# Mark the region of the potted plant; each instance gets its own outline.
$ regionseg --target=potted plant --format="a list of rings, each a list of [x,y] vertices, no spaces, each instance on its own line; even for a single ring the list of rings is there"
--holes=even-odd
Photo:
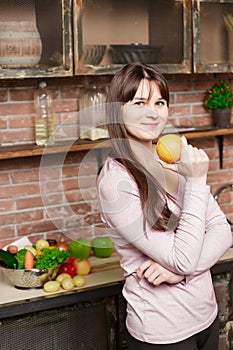
[[[207,109],[211,110],[212,115],[214,124],[219,127],[226,127],[230,125],[231,117],[231,113],[233,105],[233,94],[231,86],[228,82],[224,81],[216,81],[210,89],[207,90],[204,96],[204,105]]]

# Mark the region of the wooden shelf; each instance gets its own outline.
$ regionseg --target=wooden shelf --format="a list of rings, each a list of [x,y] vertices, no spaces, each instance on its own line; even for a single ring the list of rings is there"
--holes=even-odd
[[[201,131],[185,132],[181,134],[183,134],[185,135],[187,139],[193,139],[207,137],[211,137],[220,136],[229,135],[233,134],[233,126],[232,126],[228,128],[220,129],[215,128],[205,131]]]
[[[51,154],[82,151],[87,151],[93,148],[99,149],[106,148],[110,146],[109,140],[103,140],[93,141],[83,140],[79,140],[72,144],[71,142],[61,142],[56,144],[52,146],[42,147],[30,144],[17,145],[11,146],[4,146],[0,147],[0,160],[7,159],[19,158],[23,157],[40,156],[46,154]],[[203,130],[198,129],[194,131],[182,131],[182,128],[179,134],[181,135],[185,135],[187,139],[194,139],[208,137],[223,137],[224,135],[228,135],[233,134],[233,125],[229,128],[221,129],[214,128],[214,127],[208,130]],[[180,130],[177,128],[176,132]],[[185,129],[188,130],[188,128]]]
[[[40,156],[46,154],[53,154],[71,152],[82,151],[86,151],[96,147],[98,149],[110,146],[108,140],[99,140],[97,141],[78,141],[73,144],[66,142],[57,143],[52,146],[42,147],[30,144],[19,145],[9,146],[4,146],[0,148],[0,159],[8,159],[25,157]]]

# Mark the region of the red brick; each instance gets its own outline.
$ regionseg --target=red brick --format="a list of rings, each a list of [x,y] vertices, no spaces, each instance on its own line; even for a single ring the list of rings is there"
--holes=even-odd
[[[66,125],[65,126],[63,123],[62,128],[57,127],[55,135],[56,135],[56,140],[61,141],[68,140],[72,139],[73,141],[71,144],[79,139],[79,127],[76,123],[74,126]]]
[[[62,112],[59,114],[60,118],[60,123],[63,127],[64,124],[71,125],[69,124],[73,125],[77,125],[78,123],[78,115],[79,115],[77,111],[73,112],[63,113]]]
[[[79,98],[80,93],[80,89],[78,87],[74,86],[65,86],[63,87],[62,87],[61,91],[61,95],[62,99],[66,99],[77,98],[75,99]]]
[[[14,238],[15,236],[14,226],[12,225],[8,225],[10,226],[0,226],[0,240],[3,239],[3,240],[11,238]]]
[[[61,226],[61,220],[57,220],[57,224],[52,222],[49,220],[42,220],[40,221],[36,221],[32,223],[25,224],[19,225],[17,227],[17,231],[19,236],[24,236],[26,235],[42,233],[51,231],[55,230]]]
[[[34,170],[27,170],[15,172],[13,172],[11,176],[13,184],[25,183],[32,182],[37,182],[39,179],[39,174],[38,169]]]
[[[95,176],[79,177],[78,180],[78,187],[84,189],[84,188],[88,188],[92,187],[96,185],[96,177],[97,173],[95,174],[93,175]]]
[[[32,197],[26,198],[18,199],[14,202],[16,202],[16,209],[18,210],[34,208],[42,207],[43,206],[43,202],[41,197],[39,196],[34,196],[36,197]]]
[[[25,197],[29,195],[34,195],[39,193],[39,184],[25,184],[23,185],[5,186],[4,189],[4,191],[0,191],[0,198],[8,198],[6,199],[12,198],[16,198]]]
[[[199,92],[195,92],[191,91],[192,92],[182,93],[177,93],[176,96],[176,103],[180,104],[180,103],[184,104],[191,103],[200,103],[200,102],[203,98],[203,94]]]
[[[15,128],[34,128],[35,122],[35,115],[24,115],[22,118],[22,115],[18,115],[16,116],[12,116],[9,121],[10,127],[10,128],[14,129]]]
[[[186,81],[178,81],[180,82],[174,81],[169,81],[169,86],[170,92],[179,91],[190,91],[190,83]]]
[[[68,100],[58,101],[54,101],[54,110],[57,112],[70,112],[77,111],[78,109],[78,104],[77,99],[72,99]]]
[[[3,130],[1,129],[6,129],[7,127],[7,118],[5,116],[1,117],[0,115],[0,129]],[[1,143],[1,134],[0,136],[0,145]]]
[[[32,114],[34,111],[34,104],[29,102],[25,102],[21,103],[8,103],[0,104],[0,114],[11,115],[28,114]]]
[[[206,115],[210,115],[211,117],[211,114],[205,109],[203,104],[198,104],[200,105],[193,105],[192,108],[192,114],[195,115],[201,115],[199,114]]]
[[[1,141],[2,145],[12,143],[10,144],[25,143],[34,143],[34,130],[27,130],[25,129],[24,131],[20,130],[14,131],[9,131],[11,130],[5,131],[5,130],[1,132]]]
[[[7,94],[7,90],[0,90],[0,102],[6,102],[8,99]]]
[[[0,200],[0,213],[2,213],[12,211],[15,209],[15,202],[12,198],[12,200]]]
[[[58,206],[64,204],[64,194],[63,192],[59,193],[49,193],[45,192],[44,194],[42,191],[42,198],[43,204],[46,208],[48,211],[50,206]]]
[[[11,101],[32,101],[34,98],[34,94],[35,90],[33,89],[21,88],[11,89],[9,90],[10,94],[10,97]]]
[[[169,114],[171,117],[182,116],[186,116],[184,115],[189,116],[191,114],[191,110],[189,105],[187,104],[186,106],[180,105],[175,106],[177,105],[175,105],[170,107]]]
[[[6,185],[10,183],[10,174],[6,173],[0,173],[0,185],[3,186],[1,185]]]
[[[71,203],[72,202],[77,202],[82,200],[82,198],[81,191],[79,190],[72,190],[70,191],[66,191],[65,193],[65,197],[67,201],[67,202]]]

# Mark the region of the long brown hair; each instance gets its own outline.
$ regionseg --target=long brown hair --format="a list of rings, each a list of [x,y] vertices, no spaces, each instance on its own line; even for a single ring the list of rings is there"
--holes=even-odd
[[[133,63],[125,66],[117,72],[113,78],[109,88],[107,99],[107,119],[106,123],[111,141],[113,152],[113,157],[124,166],[134,179],[138,187],[142,207],[146,221],[154,228],[164,231],[169,228],[174,228],[177,223],[177,218],[173,215],[167,204],[167,198],[171,198],[174,202],[174,198],[170,195],[162,188],[157,179],[153,177],[151,173],[140,164],[131,148],[126,129],[122,117],[121,106],[129,101],[133,100],[139,85],[142,79],[147,79],[149,82],[158,84],[162,98],[166,100],[169,107],[169,91],[166,79],[162,74],[151,67],[140,63]]]

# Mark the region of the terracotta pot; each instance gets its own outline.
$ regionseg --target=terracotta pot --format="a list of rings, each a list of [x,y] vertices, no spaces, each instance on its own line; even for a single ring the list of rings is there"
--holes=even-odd
[[[229,126],[231,121],[231,115],[232,109],[230,108],[222,110],[218,109],[214,110],[211,111],[213,120],[213,124],[218,127],[220,128],[224,128]]]

